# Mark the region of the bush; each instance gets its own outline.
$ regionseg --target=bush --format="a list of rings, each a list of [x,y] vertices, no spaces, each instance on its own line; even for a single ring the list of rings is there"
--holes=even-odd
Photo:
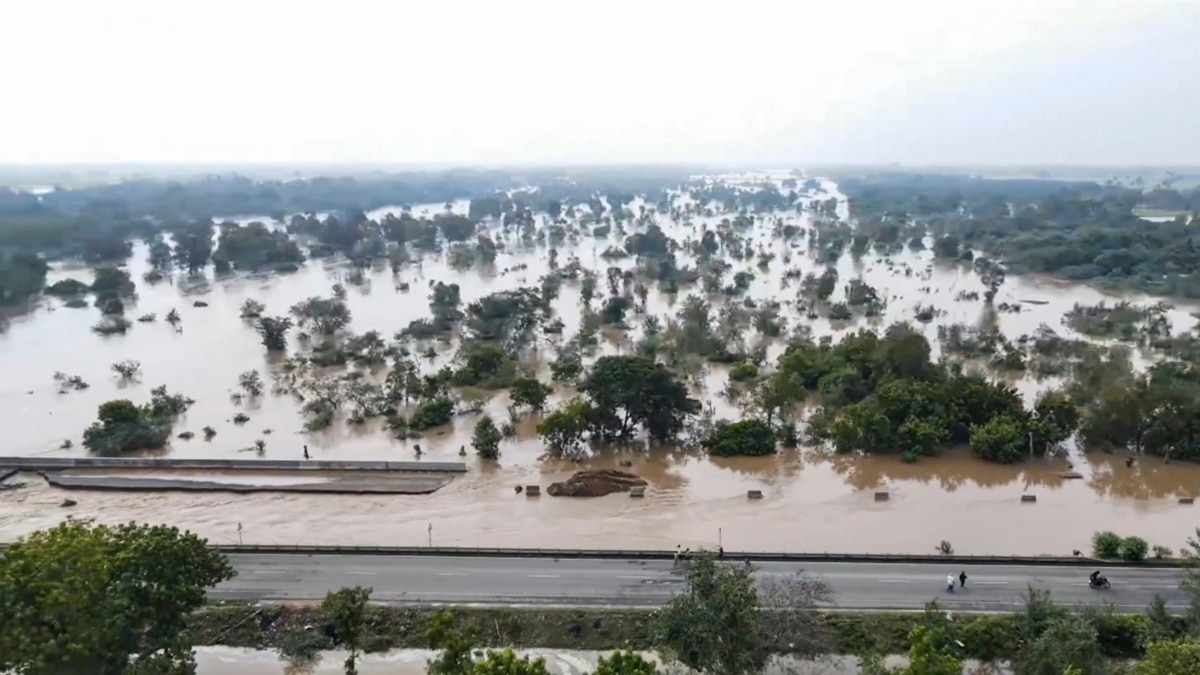
[[[752,380],[758,377],[759,371],[758,366],[751,362],[743,362],[734,366],[731,370],[729,375],[729,379],[734,382],[744,382]]]
[[[1006,615],[986,615],[976,617],[972,620],[963,624],[959,638],[966,646],[970,656],[985,662],[1004,661],[1018,650],[1017,630],[1015,617]]]
[[[1134,536],[1123,539],[1120,545],[1120,558],[1129,562],[1140,562],[1145,560],[1149,551],[1149,545],[1144,539]]]
[[[752,419],[729,423],[725,421],[718,422],[709,436],[702,440],[702,445],[711,455],[727,457],[736,456],[764,456],[776,453],[776,438],[773,428],[761,420]]]
[[[1122,545],[1122,538],[1112,532],[1106,531],[1095,533],[1092,540],[1094,557],[1104,559],[1115,559],[1120,557]]]
[[[1000,415],[979,426],[972,426],[968,445],[974,453],[983,459],[999,463],[1014,463],[1022,460],[1025,456],[1023,441],[1023,431],[1019,422],[1008,415]]]
[[[440,397],[422,403],[413,414],[409,421],[409,429],[415,431],[423,431],[430,428],[447,424],[452,420],[455,408],[454,401],[446,397]]]
[[[174,419],[188,408],[194,401],[183,396],[169,394],[164,387],[157,387],[152,392],[151,402],[139,407],[127,399],[111,400],[99,406],[97,415],[98,421],[89,426],[83,433],[83,445],[96,455],[107,457],[115,457],[136,451],[162,448],[169,439]]]

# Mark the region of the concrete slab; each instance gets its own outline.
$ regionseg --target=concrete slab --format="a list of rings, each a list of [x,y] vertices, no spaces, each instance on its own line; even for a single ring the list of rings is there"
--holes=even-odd
[[[374,461],[264,460],[155,458],[58,457],[0,457],[0,471],[10,469],[25,471],[56,471],[79,468],[120,469],[270,470],[310,471],[378,471],[428,473],[466,473],[466,464],[461,462],[390,461]]]
[[[42,476],[53,486],[66,489],[144,491],[192,491],[250,493],[273,492],[343,494],[431,494],[451,482],[451,476],[399,474],[388,476],[366,476],[340,477],[308,483],[276,484],[263,484],[147,477],[111,476],[96,475],[92,476],[67,475],[59,472],[41,472]]]

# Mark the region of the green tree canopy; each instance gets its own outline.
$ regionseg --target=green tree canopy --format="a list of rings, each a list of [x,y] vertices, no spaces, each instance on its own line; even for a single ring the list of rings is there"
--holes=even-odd
[[[38,532],[7,548],[0,560],[0,671],[31,675],[159,673],[185,674],[195,672],[194,656],[184,631],[186,616],[204,604],[206,590],[236,575],[225,557],[209,548],[203,538],[169,527],[131,524],[111,526],[71,520],[51,529]]]

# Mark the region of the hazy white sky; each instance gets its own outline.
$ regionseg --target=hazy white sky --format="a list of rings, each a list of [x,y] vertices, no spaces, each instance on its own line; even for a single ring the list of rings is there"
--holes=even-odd
[[[392,0],[388,2],[281,0],[0,0],[0,163],[144,161],[354,161],[486,163],[563,162],[751,162],[1200,163],[1200,0],[811,1],[701,0]]]

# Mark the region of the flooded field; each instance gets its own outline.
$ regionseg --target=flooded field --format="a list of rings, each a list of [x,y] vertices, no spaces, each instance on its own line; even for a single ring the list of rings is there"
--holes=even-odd
[[[379,419],[352,426],[340,418],[328,429],[308,434],[295,397],[266,394],[252,401],[232,402],[240,373],[257,368],[268,382],[281,361],[267,356],[253,327],[238,316],[242,302],[254,298],[275,315],[310,296],[327,296],[335,283],[345,284],[354,333],[376,330],[386,338],[428,314],[428,286],[437,280],[460,284],[464,303],[500,290],[535,284],[546,269],[547,251],[492,232],[505,246],[492,267],[455,271],[442,256],[418,258],[395,276],[384,264],[368,271],[362,284],[348,283],[346,266],[336,260],[311,261],[293,274],[213,278],[144,283],[146,246],[138,244],[128,265],[139,295],[128,315],[157,314],[158,322],[138,323],[124,336],[100,337],[89,330],[100,317],[95,307],[71,309],[52,299],[33,313],[13,317],[0,337],[0,422],[7,432],[3,455],[79,455],[80,439],[102,401],[125,397],[141,403],[158,384],[196,400],[173,431],[195,433],[193,439],[174,439],[164,453],[177,457],[256,457],[257,440],[266,459],[300,459],[305,448],[318,459],[415,459],[419,442],[425,461],[466,460],[470,470],[433,496],[398,496],[145,494],[72,492],[77,508],[59,509],[65,493],[30,478],[23,489],[0,492],[0,540],[10,540],[74,514],[109,522],[170,522],[222,543],[236,542],[240,523],[245,542],[284,543],[643,548],[723,544],[729,550],[928,552],[945,538],[961,553],[1066,553],[1085,548],[1095,529],[1140,535],[1152,543],[1178,548],[1195,528],[1194,508],[1176,501],[1200,491],[1200,467],[1145,459],[1130,469],[1117,456],[1072,454],[1069,460],[1082,479],[1063,479],[1068,460],[1038,460],[1016,467],[989,464],[957,452],[909,465],[894,457],[830,456],[811,448],[767,458],[713,459],[671,448],[600,451],[580,464],[547,460],[529,415],[519,423],[516,438],[505,440],[499,462],[480,462],[469,447],[476,414],[463,415],[416,441],[395,440]],[[858,261],[844,255],[837,264],[842,280],[860,277],[888,296],[882,317],[837,323],[808,318],[785,306],[789,325],[808,325],[817,336],[912,319],[918,306],[932,305],[945,313],[929,324],[914,323],[938,349],[937,325],[978,323],[985,312],[981,301],[956,300],[962,291],[984,292],[983,282],[967,267],[936,264],[928,251],[907,251],[887,260],[871,252]],[[1012,339],[1045,324],[1069,336],[1060,319],[1072,305],[1114,299],[1095,290],[1041,279],[1011,277],[999,290],[995,302],[1022,303],[1020,313],[999,312],[994,320]],[[754,271],[748,296],[760,300],[794,296],[797,280],[784,287],[784,270],[820,271],[802,237],[784,243],[761,222],[745,233],[755,249],[776,255],[765,272],[748,259],[731,261],[731,271]],[[651,484],[645,500],[616,495],[594,499],[528,498],[513,487],[562,480],[583,466],[616,468],[624,460]],[[558,245],[560,265],[575,254],[583,266],[601,271],[610,265],[632,270],[634,258],[606,260],[599,255],[618,238],[584,238]],[[721,417],[738,418],[738,407],[719,394],[729,377],[726,368],[711,366],[697,395]],[[564,283],[554,307],[568,337],[579,328],[579,283]],[[696,287],[673,297],[649,291],[647,313],[669,316]],[[604,351],[628,350],[642,329],[602,331]],[[120,382],[109,366],[127,358],[141,362],[141,381]],[[62,394],[52,378],[57,371],[80,377],[92,386]],[[543,342],[525,365],[544,373],[554,349]],[[509,397],[501,390],[486,401],[485,411],[503,420]],[[1013,382],[1027,397],[1055,383],[1022,378]],[[1169,316],[1180,330],[1190,327],[1193,307],[1180,305]],[[56,269],[52,279],[91,280],[87,269]],[[435,359],[419,359],[426,372],[450,360],[454,349],[440,349]],[[665,234],[682,239],[686,229],[659,215]],[[160,319],[173,308],[181,317],[180,331]],[[785,220],[804,227],[809,216],[792,214]],[[751,488],[764,491],[763,501],[747,501]],[[1019,503],[1026,493],[1038,496],[1036,505]],[[695,227],[723,216],[696,216]],[[558,386],[553,400],[564,400],[570,391]],[[217,432],[209,441],[200,435],[206,425]],[[875,502],[876,491],[890,492],[889,501]],[[783,346],[771,344],[769,362]],[[442,210],[430,204],[414,212]]]

